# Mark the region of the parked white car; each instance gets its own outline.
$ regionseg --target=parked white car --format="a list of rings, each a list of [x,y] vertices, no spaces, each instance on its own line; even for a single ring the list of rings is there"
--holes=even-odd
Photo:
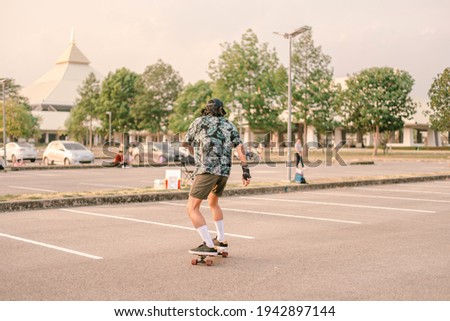
[[[43,154],[43,160],[45,165],[56,164],[62,164],[66,165],[88,163],[94,163],[95,158],[93,153],[89,150],[83,145],[77,142],[69,141],[53,141],[48,145]]]
[[[33,145],[28,143],[22,142],[11,142],[6,144],[6,150],[7,160],[13,162],[11,163],[15,163],[18,161],[30,160],[31,162],[35,162],[37,155],[37,151]],[[4,153],[4,148],[0,148],[0,157],[3,157]]]

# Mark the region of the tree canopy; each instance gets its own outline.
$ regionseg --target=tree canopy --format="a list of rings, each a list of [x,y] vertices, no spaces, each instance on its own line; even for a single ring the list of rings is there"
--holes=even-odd
[[[374,155],[377,155],[378,139],[379,133],[401,129],[404,125],[404,119],[409,119],[416,111],[417,107],[410,96],[414,80],[406,71],[398,70],[387,67],[373,67],[375,68],[366,69],[350,77],[346,80],[347,86],[345,93],[342,115],[346,122],[347,128],[352,128],[363,131],[374,133]]]
[[[440,131],[450,131],[450,68],[446,67],[442,73],[437,75],[434,79],[430,89],[428,95],[430,99],[429,106],[431,110],[430,113],[430,121],[433,128]]]
[[[201,111],[204,107],[207,101],[212,98],[212,89],[210,83],[203,81],[199,81],[193,85],[189,83],[180,94],[174,105],[174,110],[169,119],[169,129],[176,133],[186,132],[191,122],[197,117],[201,116]]]
[[[86,129],[89,129],[89,143],[92,143],[92,120],[97,117],[100,97],[100,81],[96,79],[94,74],[91,72],[78,89],[79,98],[77,98],[75,104],[70,113],[70,116],[66,122],[67,129],[70,136],[79,141],[82,141],[85,136]]]
[[[250,29],[244,33],[240,42],[226,43],[222,44],[222,52],[217,61],[211,60],[209,67],[209,74],[214,84],[214,94],[225,101],[232,102],[234,106],[242,106],[244,116],[253,130],[273,131],[284,127],[279,117],[284,108],[286,81],[287,77],[285,69],[280,64],[276,52],[268,49],[268,44],[260,44],[255,33]]]
[[[131,115],[135,118],[136,129],[141,130],[146,130],[150,132],[157,132],[167,130],[168,124],[168,116],[172,110],[175,102],[179,94],[183,88],[183,81],[178,72],[174,70],[172,66],[159,59],[156,63],[147,67],[137,83],[138,90],[135,103],[131,111]]]
[[[311,30],[302,34],[293,40],[292,67],[292,102],[294,114],[297,121],[306,120],[306,125],[313,125],[318,132],[323,133],[333,130],[338,126],[336,119],[337,111],[339,107],[339,95],[340,89],[333,81],[333,70],[330,66],[331,61],[331,57],[323,53],[320,46],[315,46]],[[303,139],[307,141],[306,133],[305,131]]]
[[[127,130],[136,128],[136,123],[131,113],[131,109],[135,105],[136,97],[139,92],[137,84],[140,76],[136,73],[124,68],[122,68],[115,71],[114,73],[110,72],[102,83],[97,111],[97,117],[102,120],[103,125],[108,123],[108,116],[105,112],[111,112],[112,117],[111,126],[113,131],[126,132]]]
[[[13,141],[22,138],[28,139],[31,138],[37,138],[39,134],[39,125],[40,119],[32,115],[31,108],[28,103],[28,99],[20,95],[20,86],[16,84],[14,79],[5,79],[5,94],[6,116],[6,133],[10,141]],[[3,111],[0,115],[0,121],[1,131],[3,134]],[[0,103],[3,104],[3,97],[0,98]],[[0,94],[3,95],[3,90],[0,90]]]

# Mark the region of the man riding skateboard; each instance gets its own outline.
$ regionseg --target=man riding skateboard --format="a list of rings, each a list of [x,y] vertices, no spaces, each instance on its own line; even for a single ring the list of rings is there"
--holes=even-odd
[[[190,250],[189,253],[200,255],[217,255],[220,250],[227,249],[228,244],[224,236],[224,229],[223,214],[219,204],[219,200],[225,188],[230,173],[232,162],[232,149],[236,147],[243,171],[242,180],[243,185],[247,186],[250,182],[251,177],[244,150],[239,134],[235,126],[222,116],[226,114],[221,99],[211,99],[202,111],[202,116],[195,119],[191,124],[187,132],[183,146],[187,147],[195,159],[195,178],[190,191],[187,208],[189,218],[203,240],[201,245]],[[200,211],[201,202],[207,199],[217,231],[217,237],[213,240],[209,234],[205,219]]]

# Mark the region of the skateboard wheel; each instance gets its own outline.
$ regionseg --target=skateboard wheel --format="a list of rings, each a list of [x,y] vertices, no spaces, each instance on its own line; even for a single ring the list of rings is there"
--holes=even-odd
[[[228,252],[221,252],[222,257],[226,258],[227,256],[228,258]]]
[[[197,265],[198,262],[197,259],[192,259],[191,264],[193,265]]]
[[[213,263],[213,261],[209,259],[206,260],[206,265],[209,266],[211,266]]]

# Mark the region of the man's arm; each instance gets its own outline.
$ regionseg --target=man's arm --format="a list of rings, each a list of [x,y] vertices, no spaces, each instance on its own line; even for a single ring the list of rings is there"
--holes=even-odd
[[[239,144],[237,147],[238,156],[241,162],[241,166],[243,171],[242,180],[243,185],[246,186],[250,184],[250,181],[251,177],[249,168],[247,163],[247,159],[245,154],[245,150],[243,144]]]
[[[237,148],[238,156],[241,162],[241,165],[247,165],[247,159],[245,154],[245,150],[243,144],[239,144],[236,148]]]

